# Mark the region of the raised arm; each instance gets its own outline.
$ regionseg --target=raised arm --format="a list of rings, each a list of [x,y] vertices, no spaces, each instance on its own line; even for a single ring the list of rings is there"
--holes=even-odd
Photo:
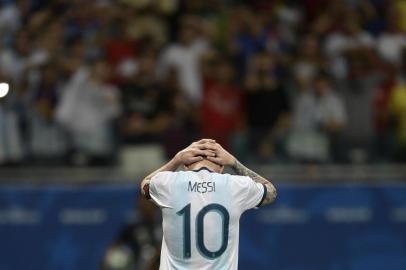
[[[235,162],[231,166],[235,172],[239,175],[248,176],[254,181],[258,183],[261,183],[265,185],[267,189],[267,193],[262,205],[266,205],[272,203],[275,199],[277,195],[277,192],[275,186],[268,180],[246,167],[236,159],[234,158]]]
[[[179,166],[184,165],[188,165],[199,161],[204,159],[204,157],[215,156],[213,149],[215,141],[210,139],[203,139],[193,143],[191,145],[177,153],[171,160],[160,168],[150,174],[143,179],[141,183],[141,191],[144,196],[149,199],[149,184],[151,180],[154,176],[160,172],[165,171],[176,171]]]
[[[255,182],[263,184],[266,186],[267,190],[266,196],[261,206],[272,203],[275,199],[277,195],[276,189],[274,185],[270,181],[253,171],[246,167],[241,163],[232,155],[228,152],[220,145],[216,143],[216,151],[215,149],[216,157],[208,156],[208,160],[224,166],[230,166],[238,175],[247,176],[251,178]]]

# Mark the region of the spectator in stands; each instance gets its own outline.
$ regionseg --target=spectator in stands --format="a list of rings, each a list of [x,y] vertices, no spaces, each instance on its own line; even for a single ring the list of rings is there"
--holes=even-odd
[[[236,56],[238,64],[239,72],[245,72],[246,67],[249,63],[251,57],[258,53],[263,51],[266,49],[267,41],[267,36],[268,32],[264,25],[261,22],[261,17],[257,14],[247,7],[241,6],[238,11],[238,15],[236,19],[240,20],[240,22],[236,22],[239,27],[234,30],[235,31],[232,42],[232,46],[233,52]]]
[[[394,128],[396,138],[395,155],[394,157],[396,161],[406,162],[406,82],[405,84],[406,76],[406,50],[404,50],[402,56],[402,67],[396,84],[389,97],[388,109]]]
[[[171,157],[178,152],[178,149],[185,147],[196,138],[198,138],[198,110],[199,108],[189,101],[185,94],[180,88],[177,78],[178,78],[176,69],[172,68],[169,71],[165,79],[160,81],[161,88],[167,91],[172,96],[171,103],[171,111],[170,122],[164,136],[163,141],[165,147],[167,158]]]
[[[151,203],[139,196],[137,200],[137,214],[135,220],[120,230],[112,245],[107,250],[101,265],[101,270],[157,270],[159,267],[159,262],[162,234],[160,211]]]
[[[160,0],[161,1],[146,1],[142,2],[136,1],[127,1],[125,2],[129,7],[133,7],[137,13],[137,16],[133,16],[134,12],[128,13],[128,19],[126,19],[126,35],[130,38],[137,41],[141,46],[142,41],[148,41],[145,45],[150,47],[153,46],[159,47],[164,46],[168,43],[169,36],[168,34],[172,21],[166,16],[170,16],[173,12],[173,8],[177,7],[177,1],[166,1],[167,5],[165,7],[164,1]],[[146,9],[153,11],[154,12],[142,12]]]
[[[374,111],[375,129],[377,133],[376,148],[377,146],[377,159],[381,161],[386,161],[390,160],[390,157],[394,156],[395,144],[393,137],[394,137],[393,131],[391,125],[389,110],[389,100],[395,87],[397,83],[398,70],[395,66],[387,63],[384,67],[385,73],[381,85],[378,86],[374,100]]]
[[[18,93],[17,94],[14,88],[9,95],[8,93],[7,99],[0,99],[0,165],[18,164],[22,162],[25,154],[23,140],[23,135],[21,132],[21,112],[18,108],[22,106],[19,106]],[[0,72],[0,81],[7,81],[8,77],[3,75]],[[15,86],[11,84],[11,89]]]
[[[29,101],[33,106],[28,107],[28,116],[27,114],[29,129],[29,145],[30,157],[38,159],[46,159],[51,162],[55,162],[59,159],[63,158],[66,153],[67,143],[66,138],[62,130],[57,124],[54,117],[55,109],[58,103],[60,94],[60,84],[58,71],[53,63],[49,63],[42,67],[40,71],[41,77],[38,84],[32,89],[29,95]]]
[[[17,4],[12,1],[2,1],[1,7],[0,10],[0,32],[5,31],[15,32],[16,31],[21,27],[22,20],[21,16],[21,12]]]
[[[73,161],[79,163],[105,162],[109,160],[114,147],[114,143],[112,135],[112,121],[120,114],[119,94],[117,89],[108,83],[109,77],[109,68],[105,61],[98,59],[93,62],[89,67],[83,67],[76,72],[64,88],[60,103],[57,108],[57,118],[60,124],[64,126],[68,132],[73,143],[73,149],[75,153]]]
[[[287,130],[290,110],[288,98],[285,90],[276,76],[275,65],[271,56],[266,53],[256,53],[250,60],[245,80],[246,107],[247,109],[247,123],[250,133],[249,137],[250,147],[254,153],[254,156],[259,156],[260,160],[267,161],[275,159],[278,154],[282,156],[283,150],[281,148],[283,144],[283,139]]]
[[[344,13],[342,15],[347,19],[343,20],[341,18],[339,28],[327,35],[324,46],[324,52],[331,62],[330,71],[336,78],[341,79],[346,78],[348,71],[348,64],[346,60],[346,56],[349,52],[353,52],[355,51],[361,54],[371,53],[374,43],[372,35],[362,29],[360,16],[354,9],[344,9]]]
[[[215,58],[211,64],[212,73],[212,77],[206,78],[204,85],[203,96],[200,112],[200,126],[202,137],[214,139],[221,144],[229,148],[232,137],[232,135],[243,127],[244,114],[243,93],[234,83],[233,77],[234,75],[234,71],[229,60],[220,56]]]
[[[0,71],[16,90],[3,104],[3,112],[7,111],[7,121],[15,137],[27,143],[27,149],[44,156],[45,137],[53,135],[52,111],[56,109],[59,121],[66,127],[72,138],[67,146],[89,156],[105,154],[113,149],[110,134],[114,130],[109,123],[120,113],[117,94],[109,84],[116,84],[123,93],[122,104],[125,108],[119,129],[125,142],[152,142],[164,145],[169,157],[176,149],[186,146],[198,133],[198,126],[206,133],[226,141],[230,134],[237,135],[240,146],[244,144],[244,138],[249,137],[252,160],[268,161],[285,158],[284,143],[289,128],[288,149],[293,139],[301,148],[304,137],[314,138],[307,142],[309,152],[289,154],[294,160],[319,161],[331,160],[327,145],[340,144],[333,137],[344,136],[341,149],[359,149],[358,141],[369,145],[374,133],[371,104],[375,104],[375,115],[379,120],[379,136],[389,137],[394,127],[399,136],[401,119],[399,91],[391,86],[390,80],[374,95],[375,77],[386,70],[399,68],[405,40],[403,15],[406,5],[401,1],[384,2],[367,0],[353,1],[328,0],[292,1],[223,1],[135,0],[86,2],[80,1],[3,1],[0,5]],[[210,67],[215,76],[204,82],[205,72],[201,63],[214,46],[230,60],[236,73],[235,84],[244,88],[247,109],[239,116],[211,127],[199,125],[198,120],[209,115],[217,120],[223,119],[215,108],[226,108],[237,97],[234,84],[225,83],[227,64],[220,59],[221,66]],[[110,67],[108,78],[101,79],[94,75],[93,68],[83,68],[87,59],[104,58]],[[346,110],[340,118],[340,98],[332,91],[319,91],[324,83],[330,88],[342,90]],[[326,124],[325,116],[318,113],[325,103],[335,104],[326,111],[334,116],[333,124]],[[314,78],[322,68],[335,78],[333,82],[323,83]],[[247,122],[246,133],[233,133],[237,119]],[[152,59],[144,52],[153,50],[159,61]],[[291,99],[294,107],[292,122],[289,116]],[[79,134],[95,137],[87,142]],[[66,89],[58,103],[59,89]],[[380,56],[385,63],[379,64],[375,55]],[[221,96],[215,106],[212,97]],[[17,143],[19,149],[24,152],[24,144]],[[403,78],[391,84],[402,85]],[[294,80],[289,80],[288,74],[294,74]],[[64,151],[58,146],[52,152]],[[52,80],[54,70],[58,78]],[[343,152],[340,158],[348,159]],[[349,116],[346,126],[345,113]]]
[[[23,77],[29,66],[29,56],[31,52],[29,37],[29,33],[25,31],[19,31],[14,37],[14,41],[11,47],[5,47],[0,53],[0,69],[3,74],[10,78],[13,82],[17,84],[25,79]]]
[[[289,136],[287,142],[287,151],[291,160],[302,162],[326,162],[329,158],[329,149],[328,138],[320,127],[318,112],[318,100],[316,97],[313,85],[314,80],[317,75],[312,72],[305,72],[301,69],[295,69],[294,77],[295,79],[295,84],[293,85],[295,92],[292,93],[293,99],[292,118]],[[317,70],[309,69],[313,72]]]
[[[347,117],[343,101],[337,94],[328,76],[329,75],[321,74],[315,78],[314,85],[316,100],[316,115],[319,127],[328,139],[330,147],[329,148],[330,157],[335,161],[339,158],[342,138],[342,133],[347,121]]]
[[[137,68],[134,75],[130,75],[120,87],[122,94],[122,103],[124,111],[121,122],[121,133],[125,143],[145,143],[158,142],[162,141],[165,132],[169,125],[172,100],[175,93],[168,91],[157,82],[154,70],[156,62],[156,57],[153,51],[148,51],[139,58]]]
[[[341,132],[345,125],[346,117],[345,110],[343,102],[333,89],[329,77],[322,73],[316,76],[311,83],[306,77],[296,77],[299,92],[294,103],[293,113],[290,134],[287,144],[287,149],[288,153],[293,160],[305,162],[326,162],[332,160],[338,160],[340,155]]]
[[[385,61],[398,66],[401,65],[402,55],[403,48],[406,47],[406,37],[405,33],[401,30],[400,23],[401,13],[400,15],[400,10],[397,9],[396,5],[392,5],[388,10],[387,15],[387,21],[388,25],[386,31],[381,33],[377,40],[377,50],[381,58]]]
[[[134,62],[136,58],[137,52],[137,42],[127,34],[129,33],[126,30],[126,20],[123,18],[118,18],[114,23],[112,27],[113,28],[112,32],[113,32],[109,38],[106,42],[105,50],[106,52],[106,59],[109,64],[112,68],[112,71],[118,73],[126,66]],[[116,80],[119,79],[119,74],[115,74]]]
[[[348,60],[349,70],[347,80],[343,81],[342,86],[342,94],[347,115],[348,115],[345,127],[343,131],[343,146],[344,154],[343,159],[346,161],[356,161],[353,159],[358,159],[358,161],[370,161],[375,159],[376,150],[375,146],[376,134],[374,120],[373,106],[374,100],[378,86],[381,82],[382,78],[379,73],[371,70],[369,62],[364,55],[356,53],[351,53]]]
[[[83,64],[86,58],[86,50],[84,41],[82,38],[78,38],[69,42],[69,43],[63,54],[59,54],[55,57],[55,61],[57,62],[60,69],[60,74],[62,78],[70,78]]]
[[[303,36],[300,40],[301,46],[297,50],[297,54],[292,63],[290,72],[294,78],[293,83],[299,84],[290,88],[294,88],[298,86],[300,87],[304,86],[309,87],[315,76],[318,74],[319,70],[324,68],[328,65],[326,59],[322,57],[320,50],[320,43],[316,35],[310,34],[309,35]],[[294,90],[289,92],[301,93],[301,91],[296,91]],[[293,97],[296,93],[292,93]]]
[[[337,94],[330,80],[329,76],[322,72],[310,77],[307,73],[299,72],[295,74],[295,87],[298,92],[294,93],[293,110],[290,132],[287,143],[287,150],[289,155],[293,161],[308,162],[319,162],[338,161],[340,158],[340,147],[342,147],[342,131],[345,126],[346,120],[346,113],[343,101]]]
[[[404,32],[406,31],[406,18],[405,20],[406,14],[406,4],[404,1],[400,0],[396,0],[392,2],[395,10],[396,8],[399,12],[399,17],[398,15],[400,30]]]
[[[172,67],[175,69],[178,76],[179,86],[186,96],[192,103],[196,104],[200,102],[202,94],[202,81],[200,68],[202,56],[209,50],[209,46],[208,42],[202,34],[200,18],[198,17],[189,16],[182,19],[179,32],[179,37],[177,42],[169,46],[163,51],[158,67],[158,73],[161,78],[165,78]]]

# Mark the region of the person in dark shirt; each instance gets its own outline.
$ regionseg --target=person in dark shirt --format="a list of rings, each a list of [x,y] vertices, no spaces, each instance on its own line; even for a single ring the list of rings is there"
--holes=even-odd
[[[200,109],[200,130],[203,137],[212,138],[221,144],[228,148],[230,145],[233,134],[241,129],[243,120],[244,106],[243,94],[240,88],[233,82],[234,70],[228,59],[220,57],[214,64],[212,68],[214,72],[213,76],[208,76],[205,78],[203,90],[203,97]]]
[[[161,245],[162,232],[160,211],[152,204],[144,199],[140,195],[136,201],[137,203],[137,214],[135,220],[121,229],[112,244],[107,250],[101,264],[101,270],[157,270],[159,266],[160,251]]]
[[[60,126],[55,122],[55,110],[58,104],[61,91],[60,73],[50,62],[39,69],[40,77],[39,81],[32,87],[27,95],[27,106],[26,121],[28,134],[27,138],[30,158],[35,158],[35,162],[47,164],[57,164],[65,160],[67,152],[67,140],[66,135]]]
[[[275,75],[275,67],[272,59],[267,53],[257,53],[250,61],[247,74],[245,78],[247,121],[249,131],[249,139],[251,148],[254,152],[254,156],[259,158],[265,161],[276,158],[282,154],[283,150],[281,146],[281,139],[288,128],[289,104],[287,95],[277,79]]]
[[[122,100],[124,111],[121,123],[121,134],[125,143],[143,143],[156,142],[160,141],[162,135],[168,126],[170,118],[169,114],[172,101],[172,93],[157,83],[154,75],[155,59],[154,55],[146,54],[139,61],[139,67],[136,75],[125,80],[120,88],[122,92]]]

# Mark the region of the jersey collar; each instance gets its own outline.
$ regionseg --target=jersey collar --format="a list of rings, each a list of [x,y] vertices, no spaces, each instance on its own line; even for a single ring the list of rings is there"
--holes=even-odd
[[[214,172],[212,171],[206,167],[202,167],[196,170],[192,170],[195,172],[198,172],[204,170],[206,170],[210,172]]]

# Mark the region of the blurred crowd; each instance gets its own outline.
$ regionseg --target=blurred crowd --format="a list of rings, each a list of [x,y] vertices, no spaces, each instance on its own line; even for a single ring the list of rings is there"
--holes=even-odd
[[[114,164],[119,150],[128,145],[160,144],[169,157],[196,138],[209,137],[217,140],[243,160],[257,163],[280,162],[328,163],[399,162],[406,161],[406,42],[406,1],[398,0],[193,0],[70,0],[0,0],[0,81],[9,82],[11,93],[0,101],[0,164]]]

